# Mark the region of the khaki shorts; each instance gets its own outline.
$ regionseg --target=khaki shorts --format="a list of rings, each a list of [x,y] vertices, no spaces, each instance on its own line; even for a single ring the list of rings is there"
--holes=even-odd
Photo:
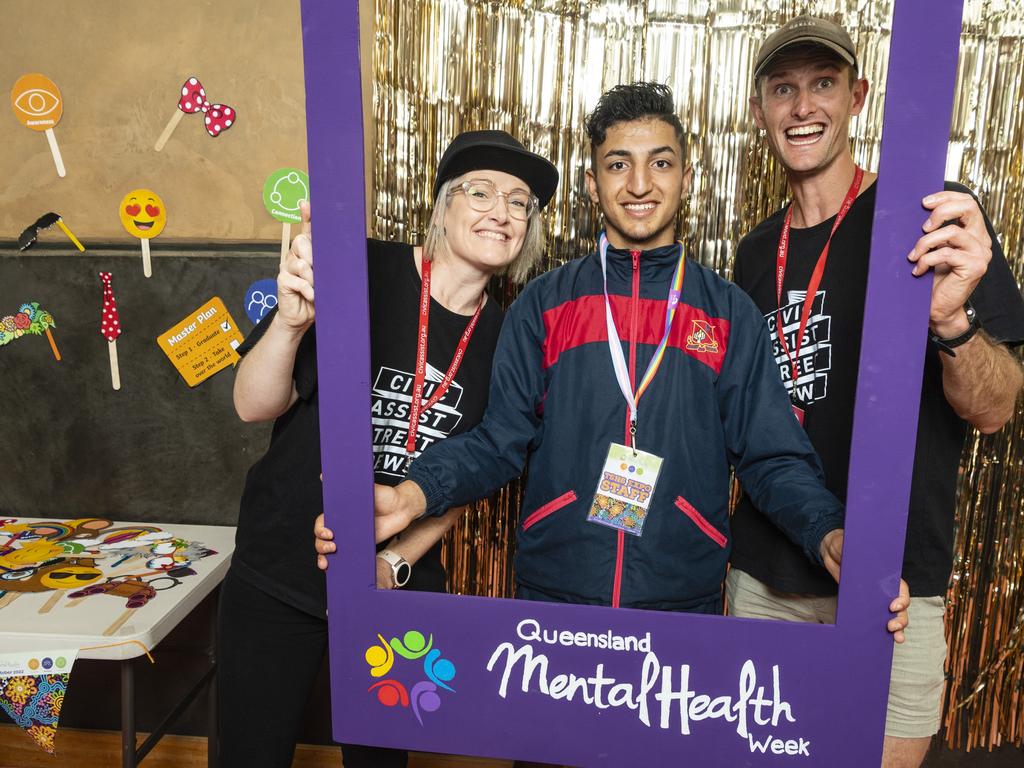
[[[939,597],[912,598],[909,614],[910,623],[905,631],[905,643],[894,645],[885,733],[887,737],[906,738],[927,738],[938,732],[941,718],[941,703],[945,679],[944,667],[946,652],[944,628],[944,598]],[[773,590],[745,572],[734,568],[729,571],[726,584],[730,615],[739,617],[823,623],[834,623],[836,598],[785,593]]]

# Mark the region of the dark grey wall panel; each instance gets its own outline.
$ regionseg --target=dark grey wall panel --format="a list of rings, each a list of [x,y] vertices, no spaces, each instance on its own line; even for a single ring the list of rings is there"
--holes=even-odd
[[[139,250],[60,250],[35,247],[22,255],[10,246],[0,248],[0,317],[14,313],[23,302],[36,301],[55,316],[54,336],[63,358],[57,363],[45,338],[26,335],[0,347],[0,514],[65,518],[92,516],[134,520],[234,525],[246,470],[266,450],[270,425],[247,425],[238,420],[232,405],[233,370],[226,370],[190,389],[156,344],[156,337],[214,295],[221,297],[245,336],[253,329],[242,308],[245,291],[254,280],[276,276],[278,253],[265,250],[167,250],[153,240],[153,278],[144,279]],[[107,343],[100,333],[101,271],[111,271],[123,329],[117,342],[122,388],[116,392],[111,388]]]

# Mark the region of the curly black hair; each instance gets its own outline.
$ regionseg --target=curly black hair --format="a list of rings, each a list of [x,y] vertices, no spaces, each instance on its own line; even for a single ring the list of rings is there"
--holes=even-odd
[[[683,129],[679,118],[675,111],[674,102],[671,90],[666,85],[652,82],[638,82],[627,85],[623,84],[614,87],[601,96],[595,108],[586,118],[585,127],[591,144],[592,150],[604,143],[608,129],[619,122],[630,122],[647,118],[659,119],[671,126],[674,130],[678,140],[682,145]]]

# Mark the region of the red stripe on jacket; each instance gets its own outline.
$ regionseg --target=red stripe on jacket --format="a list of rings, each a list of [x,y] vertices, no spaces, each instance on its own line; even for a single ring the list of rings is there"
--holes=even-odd
[[[543,367],[548,368],[554,365],[562,353],[581,345],[596,342],[608,343],[603,295],[590,295],[566,302],[544,312],[545,338],[543,345]],[[709,367],[718,375],[722,367],[728,343],[730,327],[729,321],[711,316],[700,309],[680,302],[671,328],[668,346],[674,347]],[[656,346],[664,333],[665,300],[641,299],[636,342]],[[630,296],[610,295],[612,314],[621,337],[625,337],[629,324]]]

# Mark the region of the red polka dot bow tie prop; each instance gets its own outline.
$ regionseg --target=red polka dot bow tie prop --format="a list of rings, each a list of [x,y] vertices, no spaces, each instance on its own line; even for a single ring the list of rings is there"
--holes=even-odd
[[[232,107],[220,104],[212,104],[207,100],[205,90],[198,78],[193,76],[187,79],[181,88],[181,95],[175,111],[155,145],[156,151],[161,151],[182,118],[186,114],[203,113],[205,126],[209,135],[215,138],[232,126],[237,118],[237,113]]]
[[[112,288],[112,275],[108,272],[100,272],[103,289],[103,304],[101,318],[101,334],[108,340],[112,386],[114,390],[120,390],[119,370],[116,347],[116,339],[121,335],[121,329],[117,305]]]

